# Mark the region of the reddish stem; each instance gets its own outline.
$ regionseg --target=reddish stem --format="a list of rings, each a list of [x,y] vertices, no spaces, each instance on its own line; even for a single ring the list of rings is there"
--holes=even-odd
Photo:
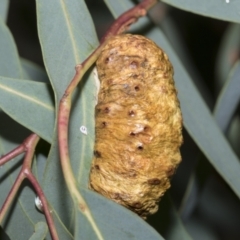
[[[8,210],[14,199],[17,193],[17,192],[21,185],[25,177],[22,171],[18,174],[18,176],[15,181],[9,193],[8,194],[7,198],[6,198],[4,203],[0,211],[0,223],[1,223]]]
[[[118,18],[111,26],[101,40],[101,43],[105,42],[109,37],[119,34],[127,30],[130,25],[138,20],[139,17],[145,16],[148,10],[157,3],[157,0],[144,0],[136,6],[125,12],[121,15]]]
[[[49,209],[49,204],[48,206],[47,200],[40,185],[35,177],[32,173],[30,169],[26,168],[24,172],[25,176],[26,176],[33,186],[37,194],[41,201],[43,208],[43,210],[46,220],[47,221],[50,233],[53,240],[57,240],[59,239],[58,236],[54,223],[51,212]]]
[[[20,145],[13,150],[8,153],[0,158],[0,166],[4,165],[7,162],[11,160],[22,153],[27,151],[28,149],[28,145],[27,147],[29,140],[30,142],[33,137],[34,137],[33,135],[35,134],[32,134],[26,138],[21,145]]]
[[[45,196],[38,182],[32,173],[31,170],[32,161],[36,146],[39,140],[39,136],[35,134],[31,134],[28,138],[25,139],[23,143],[12,151],[7,154],[0,159],[0,163],[3,164],[25,151],[26,152],[23,164],[21,169],[3,205],[0,211],[0,224],[3,219],[11,205],[24,179],[27,178],[29,179],[38,195],[42,203],[44,212],[49,228],[49,230],[53,240],[59,240],[56,230],[51,213],[50,212]]]

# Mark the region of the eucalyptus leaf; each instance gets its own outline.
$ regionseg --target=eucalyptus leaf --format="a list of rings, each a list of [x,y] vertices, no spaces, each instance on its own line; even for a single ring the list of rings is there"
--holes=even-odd
[[[8,10],[9,6],[9,0],[1,0],[0,3],[0,15],[3,21],[6,21],[7,17]]]
[[[25,210],[21,203],[21,197],[27,193],[28,194],[31,190],[26,187],[21,187],[16,199],[13,203],[8,212],[6,216],[1,224],[6,232],[10,239],[28,239],[32,233],[34,229],[33,227],[34,225],[33,221],[30,219],[28,214]],[[9,152],[20,144],[22,140],[28,136],[29,131],[21,126],[10,118],[4,112],[0,110],[0,155],[3,155]],[[6,163],[0,168],[0,206],[2,207],[3,204],[20,170],[23,156],[21,153],[21,155]],[[34,199],[32,199],[32,209],[34,209]]]
[[[200,190],[199,181],[199,180],[197,177],[196,171],[198,171],[198,167],[200,166],[197,166],[195,171],[191,174],[189,179],[185,193],[179,209],[179,213],[184,222],[185,221],[190,217],[198,202],[198,198]]]
[[[228,136],[230,142],[232,147],[235,151],[238,156],[240,157],[240,150],[239,146],[240,138],[240,119],[239,115],[236,115],[232,120],[229,128],[227,136]]]
[[[178,96],[180,100],[182,112],[183,113],[184,125],[188,132],[211,163],[229,185],[239,198],[240,196],[240,180],[238,177],[240,170],[240,165],[239,161],[221,132],[211,114],[204,101],[199,94],[188,75],[182,66],[179,60],[162,34],[159,29],[155,28],[146,35],[152,39],[166,51],[174,67],[175,73],[175,81],[178,92]],[[226,160],[229,161],[227,165],[225,164]]]
[[[199,1],[195,0],[163,0],[163,2],[183,10],[192,12],[197,14],[206,16],[223,20],[240,23],[239,12],[240,8],[239,7],[239,3],[238,1],[230,0],[210,0],[212,1],[207,0],[203,0]]]
[[[51,97],[51,89],[49,84],[25,80],[13,79],[12,78],[0,77],[0,107],[10,116],[15,120],[20,123],[27,128],[36,133],[41,137],[50,143],[52,140],[53,131],[54,125],[54,108],[53,103]]]
[[[11,208],[4,221],[2,225],[4,229],[11,239],[28,239],[32,234],[34,230],[34,226],[37,222],[41,221],[45,221],[44,215],[37,210],[35,206],[35,199],[36,195],[28,181],[25,181],[23,186],[20,188],[19,193],[16,197],[16,199],[13,203]],[[3,155],[9,152],[20,144],[30,133],[29,131],[14,121],[2,111],[0,111],[0,155]],[[12,160],[3,165],[0,169],[0,206],[2,206],[20,170],[23,158],[23,154],[19,155],[21,156],[16,157]],[[62,224],[57,216],[54,211],[52,215],[59,235],[65,240],[71,240],[72,236]],[[48,232],[47,240],[51,239]]]
[[[75,65],[82,62],[93,50],[97,46],[98,42],[92,22],[92,20],[83,1],[75,1],[62,2],[56,1],[52,1],[54,7],[50,8],[48,0],[46,3],[37,1],[38,23],[39,34],[45,63],[52,84],[55,92],[56,98],[57,108],[58,110],[58,103],[63,95],[65,89],[70,82],[75,73],[74,69]],[[95,84],[95,80],[92,73],[88,73],[76,91],[72,106],[70,126],[70,148],[72,164],[75,175],[80,183],[87,186],[88,178],[88,171],[90,167],[90,163],[92,156],[92,151],[94,139],[94,109],[96,98],[96,93],[97,89]],[[79,131],[81,126],[85,126],[88,131],[87,136]],[[55,26],[62,26],[60,29]],[[79,167],[82,163],[83,168]],[[57,163],[60,161],[56,158]],[[68,36],[63,38],[62,36]],[[65,46],[64,48],[59,46]]]
[[[0,51],[1,55],[0,60],[0,76],[3,76],[15,78],[21,78],[22,76],[22,71],[21,66],[18,55],[15,43],[14,42],[13,38],[9,30],[1,18],[0,19]]]
[[[215,73],[216,71],[216,80],[215,84],[216,92],[219,93],[221,89],[228,77],[230,71],[235,63],[239,57],[240,45],[239,46],[240,38],[240,25],[238,24],[229,24],[229,25],[223,35],[216,60]]]
[[[110,240],[133,239],[143,240],[147,239],[156,240],[164,240],[154,229],[138,216],[134,213],[119,205],[112,201],[105,198],[97,193],[91,191],[87,189],[79,189],[88,204],[89,209],[94,219],[100,230],[101,235],[102,239],[106,240]],[[86,217],[76,208],[76,216],[75,239],[100,239],[93,230],[90,224],[86,221]]]
[[[45,222],[38,222],[35,226],[35,231],[33,235],[28,239],[30,240],[44,240],[48,231],[48,227]]]
[[[80,63],[95,49],[98,44],[98,42],[93,23],[84,1],[69,0],[63,1],[54,0],[50,2],[46,0],[41,1],[37,0],[37,11],[38,29],[43,56],[45,65],[56,95],[58,100],[62,97],[64,92],[70,81],[75,73],[74,66]]]
[[[228,80],[225,84],[221,92],[220,93],[215,106],[214,113],[215,118],[220,128],[225,133],[227,129],[235,112],[238,105],[240,101],[240,63],[238,62],[235,66],[231,72]]]
[[[186,240],[190,240],[193,239],[190,235],[188,231],[182,221],[176,209],[175,208],[173,203],[169,200],[169,204],[170,208],[169,215],[170,221],[171,221],[169,225],[170,226],[166,234],[166,239],[171,240],[175,240],[179,238]]]
[[[75,0],[61,1],[55,0],[50,2],[46,0],[42,1],[37,1],[37,8],[38,30],[45,65],[55,93],[56,107],[58,111],[58,104],[67,86],[70,82],[75,73],[74,69],[75,65],[81,63],[97,46],[98,42],[94,27],[84,1]],[[75,176],[79,183],[84,186],[88,186],[88,178],[93,151],[94,137],[94,109],[97,90],[92,72],[89,72],[76,90],[73,100],[70,125],[70,138],[69,142],[71,162]],[[74,209],[72,201],[70,197],[64,181],[60,164],[58,150],[57,137],[55,134],[47,165],[45,167],[43,187],[48,199],[61,220],[72,233],[73,230]],[[87,135],[80,132],[81,125],[87,127]]]
[[[32,202],[28,207],[32,207],[31,212],[33,214],[34,206],[34,198],[31,198],[33,191],[26,186],[21,188],[18,194],[2,224],[3,228],[11,239],[28,239],[34,230],[33,227],[34,223],[29,214],[24,207],[24,196]],[[11,79],[9,77],[22,78],[22,72],[19,59],[14,41],[8,29],[0,18],[0,49],[1,53],[0,58],[0,76],[6,76],[1,78],[1,84],[7,82],[2,79]],[[30,133],[27,129],[24,128],[14,121],[0,109],[0,151],[0,155],[6,154],[18,146]],[[20,155],[2,166],[0,170],[0,206],[2,206],[20,170],[23,155]],[[13,99],[8,95],[6,100],[1,91],[0,98],[0,108],[5,104],[7,99],[11,102]],[[39,220],[40,215],[37,211],[35,211],[36,216]],[[11,106],[14,107],[15,103],[14,101]],[[22,111],[21,109],[17,109],[18,111]],[[18,82],[22,80],[17,79]]]

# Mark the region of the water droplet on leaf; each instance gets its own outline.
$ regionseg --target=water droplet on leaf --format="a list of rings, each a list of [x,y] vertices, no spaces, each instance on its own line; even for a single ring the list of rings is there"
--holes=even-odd
[[[43,212],[43,206],[41,201],[39,197],[37,196],[35,199],[35,205],[39,211]]]

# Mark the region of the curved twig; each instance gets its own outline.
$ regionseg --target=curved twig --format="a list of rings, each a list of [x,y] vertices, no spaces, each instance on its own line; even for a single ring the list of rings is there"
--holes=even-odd
[[[42,203],[43,209],[49,228],[49,230],[53,240],[59,240],[57,233],[52,216],[50,212],[48,204],[46,198],[40,185],[35,177],[32,173],[31,168],[33,157],[35,150],[37,144],[40,138],[37,134],[31,134],[22,144],[1,158],[0,159],[0,165],[2,165],[20,154],[26,152],[23,164],[21,169],[4,203],[0,211],[0,224],[7,213],[24,179],[27,178],[31,183]]]

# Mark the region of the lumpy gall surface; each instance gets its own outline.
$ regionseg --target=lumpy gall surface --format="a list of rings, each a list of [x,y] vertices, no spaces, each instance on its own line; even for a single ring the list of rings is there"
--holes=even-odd
[[[96,107],[96,139],[90,177],[90,188],[137,213],[144,218],[148,215],[156,212],[158,208],[158,203],[161,197],[170,186],[170,178],[181,160],[180,149],[182,142],[182,117],[173,78],[173,68],[166,54],[152,41],[142,36],[127,34],[112,37],[104,48],[97,62],[97,69],[100,80],[100,90],[98,96],[98,103]]]

